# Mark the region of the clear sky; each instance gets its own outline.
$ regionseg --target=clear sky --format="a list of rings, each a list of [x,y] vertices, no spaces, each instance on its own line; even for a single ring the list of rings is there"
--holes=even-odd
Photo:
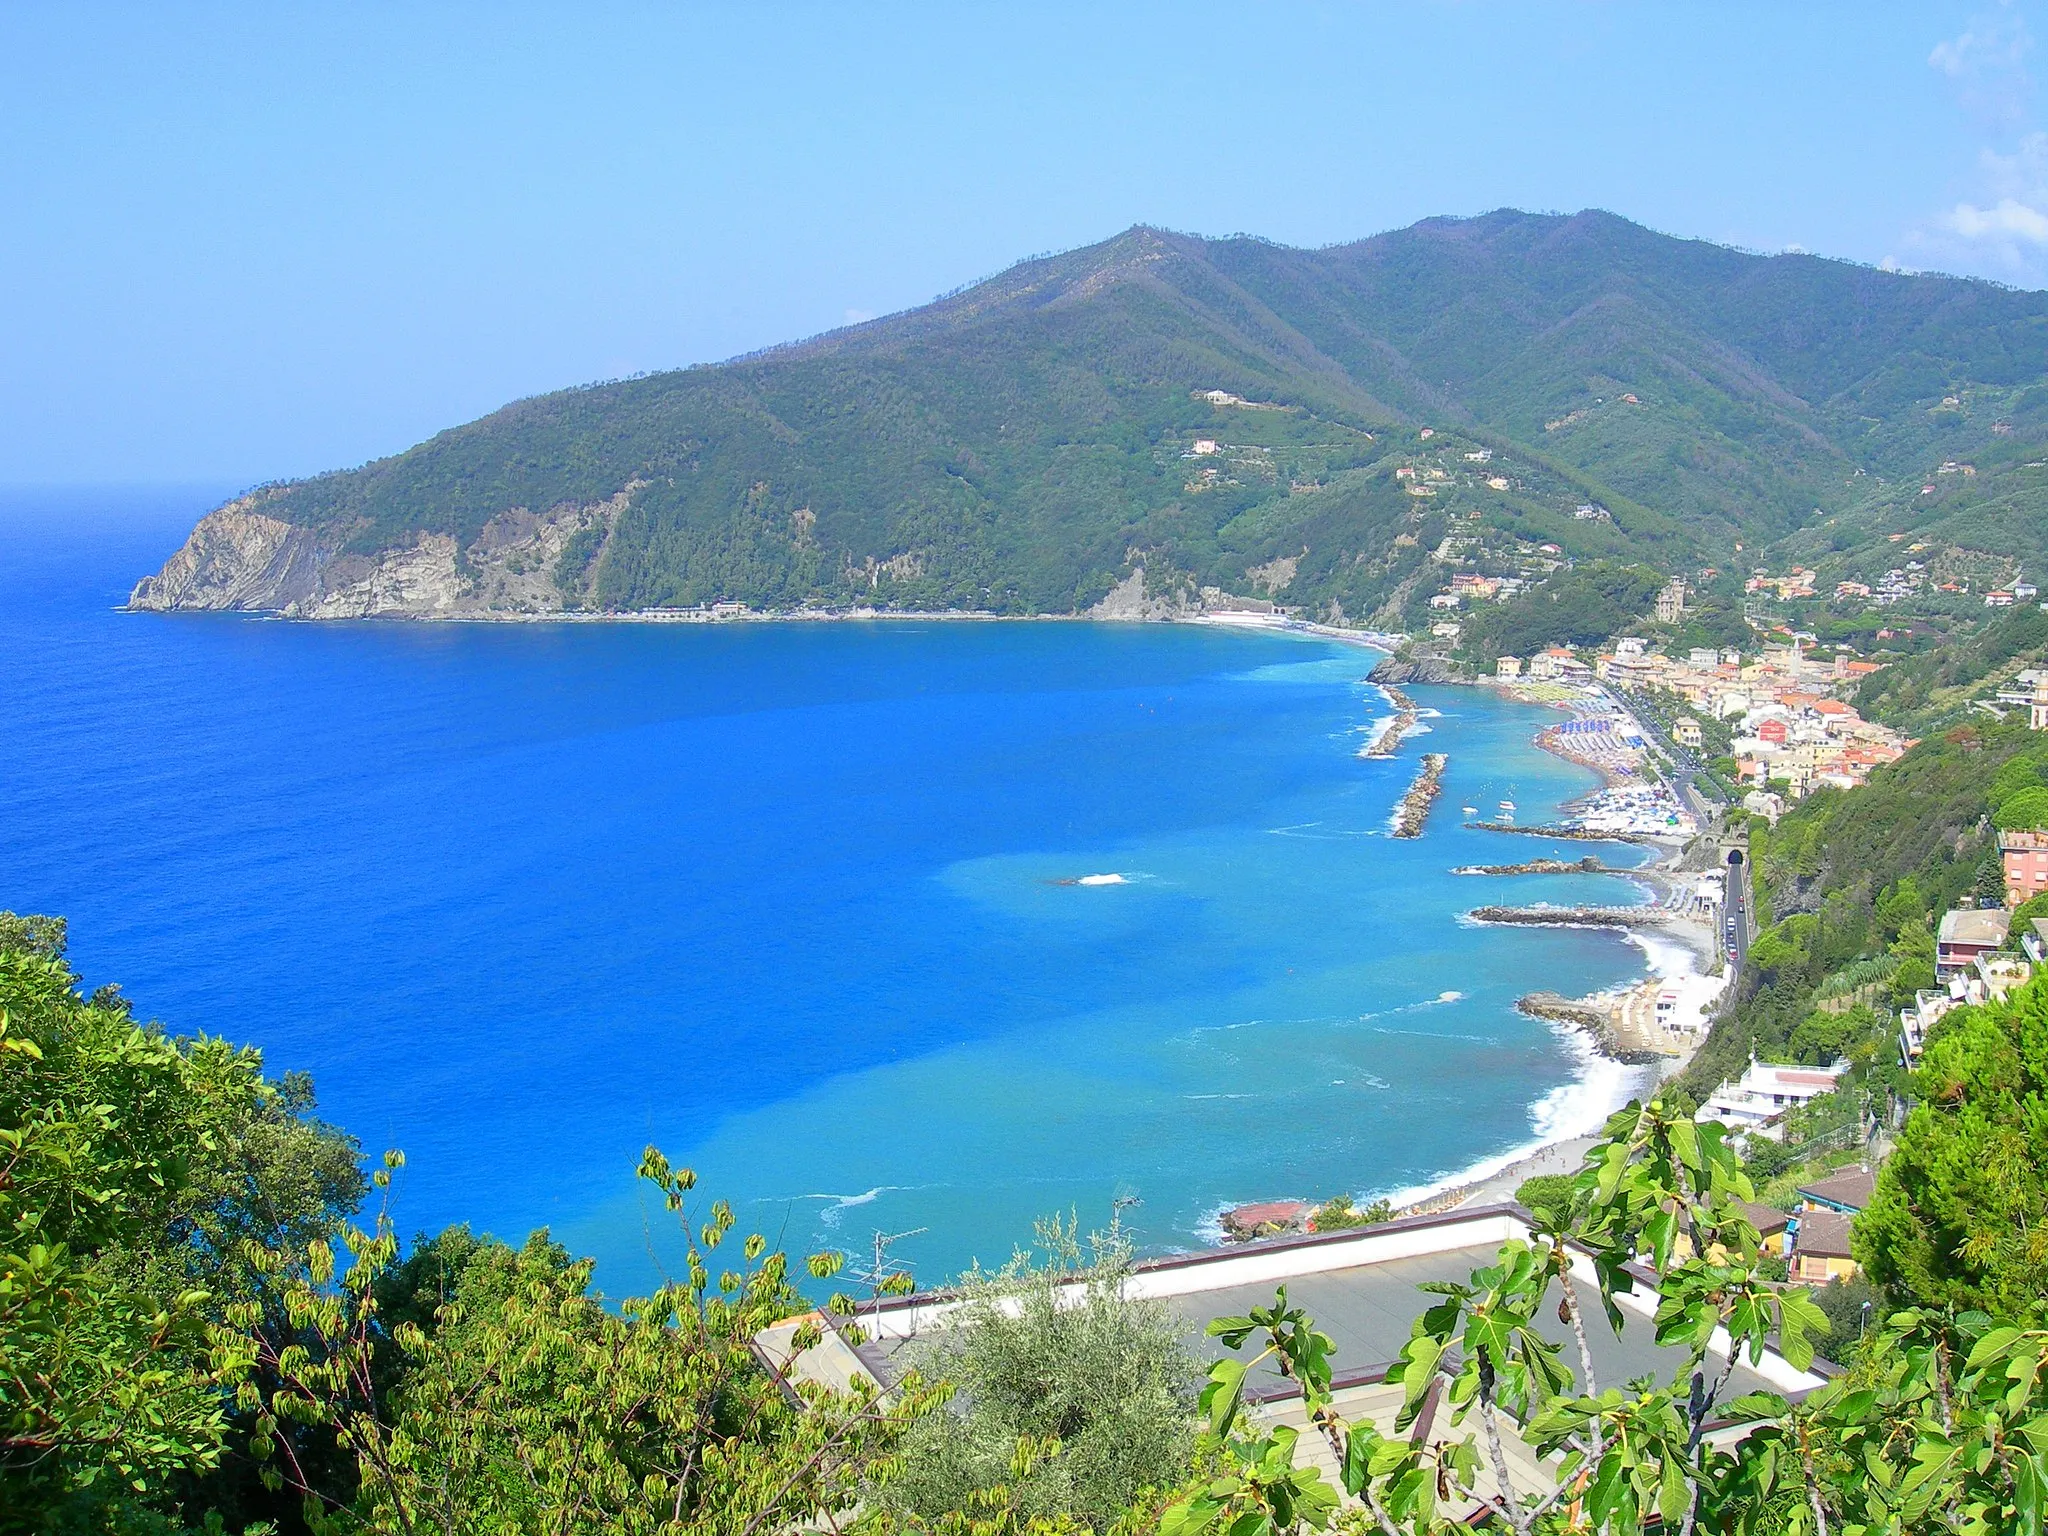
[[[530,392],[727,356],[920,302],[1038,252],[1090,243],[1137,222],[1321,246],[1444,213],[1600,206],[1673,233],[2048,285],[2048,162],[2029,4],[1429,4],[816,4],[100,5],[0,0],[0,482],[257,481],[361,462]]]

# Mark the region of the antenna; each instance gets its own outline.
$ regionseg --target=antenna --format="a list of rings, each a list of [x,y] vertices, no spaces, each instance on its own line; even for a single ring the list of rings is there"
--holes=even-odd
[[[929,1228],[921,1227],[894,1233],[885,1233],[877,1229],[873,1234],[873,1258],[871,1268],[857,1277],[867,1285],[872,1300],[879,1303],[883,1293],[883,1287],[896,1276],[909,1274],[907,1266],[888,1259],[888,1249],[899,1241],[925,1233]]]

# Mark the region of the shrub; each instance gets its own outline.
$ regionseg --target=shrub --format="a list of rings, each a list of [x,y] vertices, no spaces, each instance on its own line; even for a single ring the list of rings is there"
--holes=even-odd
[[[1569,1213],[1572,1204],[1573,1176],[1561,1175],[1537,1175],[1523,1181],[1514,1193],[1516,1201],[1531,1212],[1561,1220]]]
[[[1353,1229],[1381,1223],[1393,1219],[1393,1209],[1390,1202],[1384,1198],[1378,1199],[1362,1210],[1357,1209],[1350,1194],[1339,1194],[1315,1209],[1307,1220],[1310,1230],[1320,1232]]]
[[[899,1467],[873,1490],[875,1503],[897,1516],[931,1523],[976,1504],[976,1494],[1004,1487],[1009,1507],[1025,1518],[1074,1519],[1104,1530],[1147,1488],[1169,1488],[1185,1478],[1192,1465],[1199,1367],[1182,1342],[1182,1323],[1165,1303],[1127,1298],[1121,1290],[1130,1252],[1116,1235],[1090,1238],[1087,1259],[1073,1225],[1054,1218],[1038,1226],[1042,1263],[1021,1254],[1000,1272],[968,1278],[965,1317],[919,1353],[923,1370],[958,1387],[950,1408],[915,1424],[904,1442]],[[1050,1437],[1059,1443],[1050,1454],[1030,1454]],[[1078,1284],[1086,1298],[1076,1305],[1070,1290]]]

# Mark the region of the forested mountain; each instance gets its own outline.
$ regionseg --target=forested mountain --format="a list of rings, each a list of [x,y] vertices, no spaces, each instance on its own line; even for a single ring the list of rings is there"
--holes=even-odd
[[[1674,567],[1786,541],[1871,545],[1918,517],[2007,553],[2031,554],[2048,522],[2048,478],[2020,470],[2048,433],[2048,297],[1950,277],[1891,273],[1803,255],[1766,257],[1657,234],[1604,212],[1551,216],[1506,212],[1444,220],[1317,252],[1136,228],[1099,245],[1028,263],[922,308],[747,358],[528,399],[364,468],[262,489],[229,505],[135,595],[137,606],[279,608],[310,614],[680,606],[727,598],[770,607],[864,603],[1064,612],[1087,607],[1140,567],[1154,596],[1210,586],[1364,618],[1415,591],[1447,533]],[[1916,494],[1939,461],[1977,454],[2015,468],[1981,504]]]

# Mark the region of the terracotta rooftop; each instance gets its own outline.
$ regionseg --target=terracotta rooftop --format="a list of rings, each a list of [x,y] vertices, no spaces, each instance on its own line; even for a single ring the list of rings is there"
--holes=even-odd
[[[1876,1178],[1874,1172],[1866,1167],[1857,1166],[1843,1169],[1826,1177],[1797,1187],[1802,1197],[1837,1206],[1853,1212],[1859,1212],[1867,1208],[1874,1193]]]
[[[1800,1214],[1798,1229],[1794,1239],[1795,1254],[1820,1258],[1851,1258],[1850,1233],[1851,1221],[1848,1216],[1829,1211],[1810,1211]]]

